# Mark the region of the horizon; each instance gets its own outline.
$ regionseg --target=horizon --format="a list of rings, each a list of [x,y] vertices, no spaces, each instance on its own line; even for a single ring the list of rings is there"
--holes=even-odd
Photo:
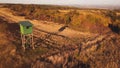
[[[54,0],[43,0],[45,1],[39,0],[40,1],[36,0],[37,1],[33,0],[20,0],[22,1],[14,0],[9,1],[7,0],[3,0],[5,1],[1,0],[3,1],[0,0],[0,4],[1,3],[15,4],[37,4],[41,5],[39,4],[46,5],[76,5],[89,6],[89,5],[92,6],[120,6],[119,2],[120,4],[120,0],[115,0],[117,1],[111,0],[101,0],[103,1],[99,0],[100,1],[92,0],[79,0],[81,1],[75,0],[70,0],[66,1],[62,0],[60,1],[56,0],[58,1]]]

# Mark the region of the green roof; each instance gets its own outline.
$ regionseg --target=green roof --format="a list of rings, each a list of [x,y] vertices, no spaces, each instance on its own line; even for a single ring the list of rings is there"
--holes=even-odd
[[[33,24],[31,22],[27,21],[20,21],[19,24],[21,24],[23,26],[32,26]]]

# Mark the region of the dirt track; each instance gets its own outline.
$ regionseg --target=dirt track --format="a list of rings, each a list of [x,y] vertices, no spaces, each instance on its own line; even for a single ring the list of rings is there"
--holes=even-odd
[[[64,27],[64,25],[56,24],[52,22],[46,22],[46,24],[44,24],[45,21],[31,20],[23,18],[25,17],[19,16],[14,16],[11,11],[7,8],[0,8],[0,16],[2,16],[8,19],[8,20],[15,21],[13,22],[18,23],[20,21],[27,20],[31,21],[34,25],[34,27],[40,30],[50,33],[58,33],[56,34],[61,35],[71,38],[82,36],[88,36],[92,35],[89,33],[81,32],[73,30],[69,28],[67,28],[60,32],[58,30],[63,27]]]

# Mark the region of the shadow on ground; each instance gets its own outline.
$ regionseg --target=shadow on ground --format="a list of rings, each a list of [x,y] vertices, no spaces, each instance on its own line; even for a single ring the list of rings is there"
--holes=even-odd
[[[114,32],[119,34],[120,33],[120,29],[117,25],[109,24],[109,28]]]

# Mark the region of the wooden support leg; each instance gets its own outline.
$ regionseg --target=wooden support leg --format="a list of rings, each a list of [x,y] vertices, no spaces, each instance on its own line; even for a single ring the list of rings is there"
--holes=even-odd
[[[28,45],[33,49],[35,49],[33,39],[33,34],[31,34],[25,35],[21,34],[22,46],[24,50],[26,49],[26,45]]]
[[[24,39],[24,35],[21,34],[22,46],[22,47],[25,51],[25,46]]]
[[[34,44],[33,38],[33,33],[31,37],[32,37],[31,39],[31,44],[32,42],[31,46],[32,44],[32,49],[35,49]]]

